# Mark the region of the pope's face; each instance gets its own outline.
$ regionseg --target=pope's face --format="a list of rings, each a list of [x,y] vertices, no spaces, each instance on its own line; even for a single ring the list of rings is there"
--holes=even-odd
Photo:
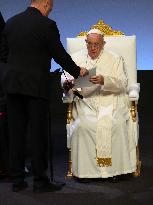
[[[101,51],[104,47],[105,42],[104,41],[103,36],[95,33],[90,33],[92,34],[88,34],[86,41],[87,46],[88,54],[92,59],[95,59],[100,55]]]

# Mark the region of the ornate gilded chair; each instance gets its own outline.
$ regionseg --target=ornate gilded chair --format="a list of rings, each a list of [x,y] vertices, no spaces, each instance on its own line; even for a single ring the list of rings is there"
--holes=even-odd
[[[141,163],[139,159],[138,138],[139,138],[137,109],[137,103],[139,98],[139,94],[140,86],[138,82],[137,84],[136,53],[136,37],[135,35],[131,36],[125,36],[122,32],[114,30],[109,26],[105,24],[101,19],[97,24],[91,27],[90,29],[96,28],[100,30],[104,33],[105,37],[104,36],[105,40],[106,43],[105,48],[110,50],[118,54],[123,57],[127,70],[128,80],[128,88],[129,100],[131,105],[130,108],[131,116],[130,125],[134,131],[134,133],[130,133],[135,136],[136,151],[137,165],[137,169],[135,173],[133,173],[134,176],[138,176],[140,175],[140,171]],[[70,55],[71,55],[83,49],[86,49],[85,38],[86,35],[88,31],[86,32],[82,32],[75,38],[67,38],[67,50]],[[69,130],[69,126],[72,120],[73,120],[72,111],[72,103],[68,103],[67,120],[67,146],[69,150],[69,161],[68,176],[72,176],[73,174],[71,168],[71,146],[70,148],[71,135]]]

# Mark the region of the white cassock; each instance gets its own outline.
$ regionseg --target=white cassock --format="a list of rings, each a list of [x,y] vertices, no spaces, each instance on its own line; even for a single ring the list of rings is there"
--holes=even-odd
[[[135,134],[131,135],[131,129],[133,129],[131,125],[130,106],[127,91],[127,87],[128,81],[124,64],[121,57],[109,51],[103,50],[98,59],[92,60],[84,50],[72,56],[73,60],[81,67],[85,67],[90,70],[91,68],[96,67],[96,75],[100,74],[104,76],[104,85],[94,85],[86,88],[82,88],[81,93],[85,98],[81,99],[76,96],[73,102],[73,116],[74,120],[71,124],[71,144],[72,172],[74,176],[81,178],[105,178],[123,174],[131,173],[136,170],[136,146],[137,142]]]

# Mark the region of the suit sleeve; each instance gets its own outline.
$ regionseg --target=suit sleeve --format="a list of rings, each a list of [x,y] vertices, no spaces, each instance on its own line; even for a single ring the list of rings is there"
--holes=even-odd
[[[70,56],[66,51],[63,46],[60,40],[60,36],[59,31],[57,27],[55,22],[54,21],[48,25],[48,32],[47,36],[49,44],[49,48],[51,55],[55,61],[57,63],[65,70],[71,75],[75,78],[77,78],[79,76],[80,72],[80,67],[75,64],[75,63]]]

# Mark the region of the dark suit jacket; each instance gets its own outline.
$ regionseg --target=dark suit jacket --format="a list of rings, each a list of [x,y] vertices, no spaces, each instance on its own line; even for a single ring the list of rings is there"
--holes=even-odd
[[[50,85],[49,77],[50,69],[50,62],[52,58],[62,67],[68,72],[76,78],[77,78],[80,72],[80,68],[75,64],[65,50],[60,41],[60,37],[58,29],[55,22],[44,16],[36,8],[29,7],[27,10],[13,17],[6,22],[2,43],[1,56],[1,61],[6,63],[5,68],[5,73],[3,81],[4,88],[7,93],[16,93],[49,99]]]
[[[2,112],[6,111],[6,101],[4,93],[2,88],[1,81],[0,83],[0,112],[4,111]],[[1,46],[1,38],[2,32],[4,28],[5,24],[5,22],[1,13],[0,11],[0,48]],[[0,73],[0,78],[1,76],[1,71]]]

